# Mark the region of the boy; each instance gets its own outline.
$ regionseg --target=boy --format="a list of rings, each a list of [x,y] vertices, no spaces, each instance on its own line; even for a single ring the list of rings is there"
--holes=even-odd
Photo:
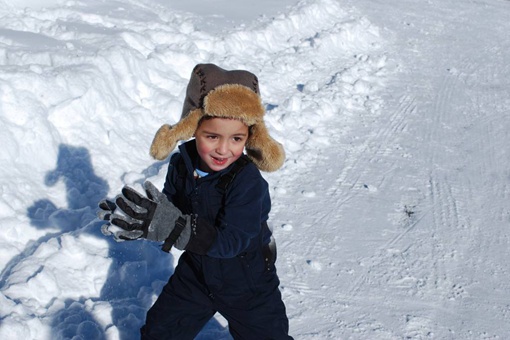
[[[271,206],[267,183],[258,171],[274,171],[282,166],[285,156],[282,146],[269,136],[263,120],[265,111],[260,98],[257,77],[250,72],[241,70],[226,71],[213,64],[199,64],[194,68],[188,85],[181,119],[175,126],[163,125],[158,131],[151,146],[151,155],[157,159],[165,159],[175,147],[177,141],[195,138],[179,146],[179,152],[172,155],[162,194],[149,181],[144,184],[147,198],[127,186],[114,202],[100,201],[99,217],[110,222],[102,228],[105,234],[114,236],[116,240],[131,240],[141,238],[163,242],[163,250],[169,251],[172,246],[185,251],[180,257],[174,273],[153,306],[148,311],[145,325],[141,329],[142,339],[193,339],[217,311],[227,319],[230,332],[235,339],[292,339],[288,334],[288,320],[278,287],[279,281],[274,264],[276,253],[269,248],[271,233],[266,223]],[[114,213],[118,207],[123,213]]]

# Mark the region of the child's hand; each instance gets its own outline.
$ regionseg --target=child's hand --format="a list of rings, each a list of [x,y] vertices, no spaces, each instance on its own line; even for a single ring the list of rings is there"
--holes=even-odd
[[[177,249],[184,249],[190,239],[191,233],[190,221],[191,219],[189,215],[184,215],[168,200],[166,196],[157,189],[151,182],[148,181],[143,184],[146,192],[146,197],[142,195],[133,189],[127,186],[122,189],[122,194],[116,197],[115,202],[104,200],[99,203],[99,208],[98,217],[109,222],[102,228],[104,235],[113,235],[116,241],[132,240],[140,238],[144,238],[155,241],[165,241],[165,249],[169,250],[174,243]]]
[[[138,231],[127,231],[116,226],[111,224],[110,221],[111,216],[113,215],[117,208],[117,206],[114,202],[105,199],[99,202],[99,209],[97,213],[98,218],[108,222],[100,227],[102,232],[105,236],[113,236],[115,240],[119,242],[125,240],[130,239],[130,240],[139,238],[142,232]]]

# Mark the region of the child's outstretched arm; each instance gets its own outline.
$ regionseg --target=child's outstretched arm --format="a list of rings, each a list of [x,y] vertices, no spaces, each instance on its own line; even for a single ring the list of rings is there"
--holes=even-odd
[[[164,194],[159,191],[151,182],[148,181],[143,184],[146,191],[146,197],[142,195],[133,189],[127,186],[122,189],[122,194],[116,197],[115,202],[104,200],[99,203],[98,217],[109,222],[102,227],[103,232],[107,235],[112,235],[116,241],[132,240],[143,238],[154,241],[164,241],[163,250],[168,252],[173,246],[181,250],[185,248],[189,241],[191,234],[191,230],[192,216],[182,214],[180,210],[173,205]]]

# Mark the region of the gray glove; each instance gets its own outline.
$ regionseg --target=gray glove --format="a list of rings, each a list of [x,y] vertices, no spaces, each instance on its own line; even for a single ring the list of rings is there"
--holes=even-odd
[[[129,240],[133,240],[143,238],[154,241],[164,241],[163,250],[168,252],[174,245],[177,249],[184,250],[190,239],[191,235],[191,216],[182,214],[180,210],[173,205],[164,194],[159,191],[151,182],[145,181],[144,186],[146,193],[146,198],[130,187],[126,186],[122,189],[122,194],[116,197],[115,202],[104,200],[99,203],[98,217],[110,222],[102,227],[103,233],[107,235],[111,233],[116,241]],[[116,213],[118,207],[121,213]]]

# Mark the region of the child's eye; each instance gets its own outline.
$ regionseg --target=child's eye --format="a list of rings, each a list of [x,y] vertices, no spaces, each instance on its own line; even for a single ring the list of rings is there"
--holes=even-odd
[[[215,139],[218,137],[214,135],[208,135],[207,138],[210,139]]]
[[[243,138],[241,137],[233,137],[234,141],[237,142],[242,142],[243,140]]]

